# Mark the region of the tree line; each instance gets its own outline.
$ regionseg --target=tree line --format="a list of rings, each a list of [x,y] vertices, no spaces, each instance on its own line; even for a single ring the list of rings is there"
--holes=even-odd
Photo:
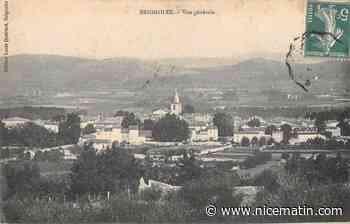
[[[52,132],[43,127],[30,122],[11,128],[7,128],[4,123],[0,121],[0,146],[18,146],[35,147],[39,147],[43,148],[69,144],[75,144],[79,141],[81,129],[80,126],[80,119],[78,115],[74,113],[70,113],[65,116],[61,117],[59,121],[59,132],[57,133]]]
[[[0,109],[0,119],[3,119],[11,117],[21,117],[26,118],[32,120],[40,119],[45,120],[52,120],[58,117],[65,116],[67,112],[63,108],[49,107],[17,107],[15,108],[6,108]]]

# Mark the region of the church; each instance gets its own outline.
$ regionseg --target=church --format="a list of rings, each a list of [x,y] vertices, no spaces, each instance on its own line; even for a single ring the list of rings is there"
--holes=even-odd
[[[150,116],[147,116],[151,119],[154,120],[158,120],[164,116],[169,113],[172,114],[179,116],[181,116],[181,115],[183,111],[182,105],[177,89],[175,89],[175,94],[173,99],[170,105],[170,108],[158,109],[154,110]]]
[[[178,94],[177,89],[175,89],[175,93],[173,102],[170,107],[170,113],[173,114],[177,115],[178,116],[182,114],[182,105]]]

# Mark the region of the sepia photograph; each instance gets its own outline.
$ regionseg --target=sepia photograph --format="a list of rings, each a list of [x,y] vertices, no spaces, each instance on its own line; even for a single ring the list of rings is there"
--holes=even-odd
[[[0,0],[0,223],[350,223],[350,0],[63,0]]]

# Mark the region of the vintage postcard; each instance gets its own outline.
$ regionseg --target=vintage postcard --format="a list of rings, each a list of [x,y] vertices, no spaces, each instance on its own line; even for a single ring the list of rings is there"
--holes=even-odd
[[[350,0],[60,0],[0,0],[0,223],[335,223],[350,223]]]

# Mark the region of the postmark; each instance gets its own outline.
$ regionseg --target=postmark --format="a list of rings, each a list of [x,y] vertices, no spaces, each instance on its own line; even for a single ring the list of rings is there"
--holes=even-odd
[[[349,1],[330,1],[312,0],[308,0],[306,15],[306,32],[310,35],[305,39],[304,54],[306,56],[329,57],[350,58],[350,3]]]

